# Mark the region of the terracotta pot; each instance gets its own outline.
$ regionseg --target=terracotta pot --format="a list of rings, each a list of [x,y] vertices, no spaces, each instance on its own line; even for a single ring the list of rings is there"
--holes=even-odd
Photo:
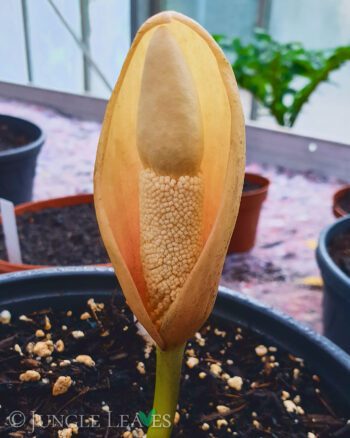
[[[52,199],[40,201],[24,203],[19,205],[15,207],[16,216],[19,216],[25,213],[39,211],[45,209],[52,208],[56,208],[75,205],[93,203],[93,194],[83,194],[81,195],[75,195]],[[11,263],[5,260],[0,260],[0,273],[5,273],[28,270],[44,268],[49,266],[34,265],[26,264],[17,264]],[[110,266],[108,265],[99,265],[102,266]],[[1,216],[0,218],[0,225],[1,223]]]
[[[262,204],[267,196],[268,188],[270,183],[268,179],[260,175],[251,173],[245,173],[245,180],[260,186],[259,188],[243,192],[236,224],[228,249],[228,253],[246,252],[252,249],[255,243],[258,223]]]
[[[336,191],[333,197],[333,212],[335,216],[337,218],[345,216],[349,214],[350,213],[346,211],[339,205],[339,201],[345,194],[350,193],[350,185],[347,185]]]

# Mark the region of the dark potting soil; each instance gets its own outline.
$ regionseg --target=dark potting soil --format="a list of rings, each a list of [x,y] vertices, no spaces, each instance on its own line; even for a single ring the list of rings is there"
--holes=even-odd
[[[142,437],[147,430],[140,420],[143,412],[147,415],[152,406],[155,365],[154,347],[140,336],[132,315],[119,299],[103,307],[92,301],[85,309],[60,311],[45,310],[19,317],[13,317],[10,324],[2,325],[0,331],[0,437],[74,437],[78,427],[78,436],[91,438]],[[240,437],[307,438],[350,437],[349,412],[344,412],[337,398],[302,360],[273,345],[261,336],[245,328],[233,324],[227,325],[212,318],[188,344],[185,353],[177,421],[172,436],[190,438],[235,436]],[[38,380],[26,381],[29,376]],[[62,383],[59,389],[57,381]]]
[[[335,263],[350,277],[350,232],[338,235],[331,241],[328,249],[331,256]]]
[[[349,189],[338,201],[338,205],[346,212],[350,214],[350,191]]]
[[[19,132],[15,132],[8,124],[0,122],[0,152],[10,149],[22,146],[28,143],[28,139],[25,134]]]
[[[262,186],[262,185],[255,183],[254,183],[250,181],[245,178],[244,180],[243,191],[244,192],[248,192],[254,190],[260,189]]]
[[[49,208],[33,213],[29,212],[16,217],[23,262],[27,264],[38,265],[59,265],[63,266],[108,263],[109,259],[103,245],[97,224],[94,208],[92,204],[82,204],[60,208]],[[0,229],[0,258],[7,260],[4,238]]]

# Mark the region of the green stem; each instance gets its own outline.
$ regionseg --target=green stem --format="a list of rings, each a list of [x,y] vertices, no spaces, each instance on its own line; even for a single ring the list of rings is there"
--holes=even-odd
[[[147,431],[147,438],[169,438],[171,434],[174,417],[178,400],[180,379],[181,375],[181,369],[185,345],[184,344],[177,347],[164,351],[157,347],[157,354],[156,377],[155,392],[153,408],[155,411],[152,424]]]

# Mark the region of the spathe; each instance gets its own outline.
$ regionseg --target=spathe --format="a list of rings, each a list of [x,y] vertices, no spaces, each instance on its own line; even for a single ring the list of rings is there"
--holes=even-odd
[[[107,108],[101,134],[95,168],[95,205],[102,237],[127,301],[136,316],[158,345],[163,349],[183,343],[204,323],[212,309],[227,248],[238,212],[244,176],[245,141],[243,116],[236,82],[230,65],[221,50],[209,34],[195,22],[180,14],[173,12],[163,12],[151,18],[140,28],[129,52]],[[185,161],[188,165],[185,173],[200,172],[204,187],[202,219],[202,248],[189,275],[162,319],[158,327],[150,316],[148,303],[149,297],[141,259],[139,175],[145,165],[157,167],[156,171],[168,173],[175,177],[182,171]],[[156,32],[163,32],[169,36],[170,46],[174,43],[177,48],[173,48],[186,66],[192,79],[186,76],[186,72],[174,79],[175,83],[186,77],[189,85],[179,84],[180,95],[185,89],[182,102],[187,102],[188,112],[184,109],[178,117],[185,117],[179,126],[186,126],[188,137],[185,129],[182,138],[184,149],[176,149],[179,153],[173,162],[181,164],[172,168],[171,151],[171,134],[167,139],[170,149],[160,161],[156,156],[154,164],[148,162],[149,155],[143,156],[143,151],[138,148],[140,127],[140,98],[144,76],[145,62],[150,44]],[[196,119],[196,98],[198,102],[200,121]],[[197,95],[195,99],[191,90],[192,84]],[[146,125],[152,123],[152,118],[146,118]],[[172,124],[168,119],[164,126]]]

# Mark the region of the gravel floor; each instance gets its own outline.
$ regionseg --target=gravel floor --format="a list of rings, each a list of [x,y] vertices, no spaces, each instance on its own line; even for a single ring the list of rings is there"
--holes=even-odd
[[[260,223],[257,245],[250,254],[228,256],[225,266],[222,279],[222,284],[243,292],[279,309],[311,326],[318,331],[322,330],[321,315],[322,289],[317,285],[319,274],[314,255],[314,251],[320,230],[334,220],[331,211],[331,199],[340,182],[318,177],[312,174],[302,174],[275,167],[250,164],[248,170],[259,172],[271,179],[271,185],[268,198],[264,205]],[[72,194],[91,192],[93,167],[100,126],[99,123],[79,120],[67,117],[51,109],[25,103],[0,99],[0,113],[14,115],[29,119],[41,126],[47,132],[47,139],[39,158],[34,194],[36,200]]]

